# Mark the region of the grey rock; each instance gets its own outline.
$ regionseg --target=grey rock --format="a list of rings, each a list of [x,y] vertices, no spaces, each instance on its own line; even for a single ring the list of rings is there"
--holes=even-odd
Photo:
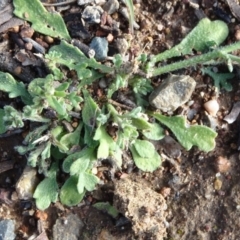
[[[66,218],[62,219],[58,219],[53,227],[53,240],[76,240],[80,239],[81,232],[84,226],[84,224],[82,221],[78,216],[78,215],[70,213]]]
[[[110,15],[116,12],[119,8],[119,2],[116,0],[109,0],[103,5],[103,9]]]
[[[180,106],[187,102],[190,98],[195,88],[196,84],[195,80],[189,76],[187,75],[179,75],[181,76],[174,75],[170,75],[161,85],[150,94],[149,99],[150,104],[154,107],[163,111],[164,112],[170,112],[175,110]]]
[[[79,6],[84,5],[94,2],[94,0],[78,0],[78,5],[81,5]]]
[[[124,38],[117,38],[114,42],[114,44],[121,55],[124,56],[126,53],[129,47],[129,45],[126,39]]]
[[[37,176],[37,172],[36,169],[29,166],[26,166],[21,176],[16,184],[16,191],[18,195],[18,198],[21,199],[27,200],[32,198],[36,187],[39,182],[39,180]]]
[[[95,4],[97,5],[101,5],[100,6],[106,3],[106,0],[95,0]]]
[[[96,60],[103,60],[107,57],[108,47],[108,41],[105,39],[107,38],[95,37],[90,44],[90,48],[94,50],[95,52],[95,56]]]
[[[103,89],[105,89],[108,85],[108,84],[105,78],[102,78],[99,82],[99,87]]]
[[[0,0],[0,11],[9,4],[10,6],[10,0]]]
[[[181,155],[182,146],[170,136],[166,135],[163,139],[159,141],[160,146],[163,150],[166,155],[172,158],[179,158]]]
[[[104,11],[103,10],[100,6],[87,6],[84,10],[82,14],[82,17],[87,23],[92,24],[99,24],[100,22],[101,15]]]
[[[15,226],[15,221],[6,219],[1,221],[0,222],[0,240],[14,240],[15,238],[15,232],[14,234]]]

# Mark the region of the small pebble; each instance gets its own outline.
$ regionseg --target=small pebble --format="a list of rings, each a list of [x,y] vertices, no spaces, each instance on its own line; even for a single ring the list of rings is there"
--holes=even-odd
[[[21,74],[22,70],[23,69],[19,66],[14,69],[14,73],[17,75]]]
[[[51,44],[55,41],[54,40],[53,38],[49,36],[45,36],[44,39],[46,42],[46,43]]]
[[[222,186],[222,182],[218,177],[214,182],[214,189],[216,190],[220,190]]]
[[[108,86],[107,82],[105,78],[102,78],[99,82],[99,87],[103,89],[104,89]]]
[[[94,2],[94,0],[78,0],[78,5],[81,5],[79,6],[84,5]]]
[[[231,166],[230,161],[228,159],[221,156],[219,156],[215,161],[215,168],[217,172],[222,173],[228,172]]]
[[[117,11],[119,8],[119,2],[116,0],[109,0],[103,5],[103,9],[110,15],[116,12],[117,12]]]
[[[103,10],[100,6],[87,6],[84,10],[82,14],[82,17],[87,23],[92,24],[99,24],[101,20],[101,15],[104,11]]]
[[[34,30],[30,27],[28,26],[24,26],[21,28],[20,35],[22,38],[31,38],[33,36],[34,32]]]
[[[19,32],[19,26],[17,25],[18,26],[14,26],[12,29],[12,31],[16,33]]]
[[[25,43],[25,48],[28,50],[32,50],[33,46],[32,43]]]
[[[219,105],[216,99],[213,99],[209,101],[205,103],[204,102],[204,107],[207,112],[212,116],[216,116],[216,115],[219,110]]]
[[[235,33],[235,40],[239,41],[240,39],[240,30],[237,30]]]
[[[169,196],[171,192],[171,188],[167,187],[163,187],[160,191],[161,195],[165,198]]]
[[[95,52],[95,56],[96,60],[103,60],[107,57],[108,47],[108,42],[106,38],[96,37],[95,37],[90,44],[90,48],[92,48]]]

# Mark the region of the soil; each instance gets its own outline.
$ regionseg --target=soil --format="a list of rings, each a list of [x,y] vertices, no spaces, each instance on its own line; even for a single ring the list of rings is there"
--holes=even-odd
[[[130,186],[135,186],[135,192],[123,195],[128,199],[119,196],[119,182],[108,180],[105,185],[99,186],[93,193],[88,193],[83,202],[79,206],[68,208],[59,203],[53,204],[44,212],[37,210],[32,199],[23,201],[13,197],[15,193],[15,185],[23,170],[27,160],[15,152],[14,147],[22,143],[22,133],[11,136],[1,136],[0,141],[1,164],[0,183],[0,197],[1,201],[0,214],[0,219],[14,219],[16,223],[16,239],[27,239],[31,236],[37,237],[41,232],[38,226],[40,222],[51,240],[53,235],[53,227],[59,217],[63,219],[71,213],[76,214],[84,223],[80,239],[130,239],[207,240],[234,240],[239,239],[240,231],[240,170],[238,145],[239,131],[239,119],[231,125],[222,120],[230,111],[234,103],[239,100],[240,86],[238,81],[239,75],[239,66],[234,66],[235,77],[230,81],[233,86],[233,90],[229,92],[222,89],[218,97],[214,88],[212,79],[201,74],[200,67],[184,69],[173,73],[181,75],[189,75],[197,81],[197,87],[192,96],[197,113],[195,120],[199,123],[203,122],[209,124],[203,106],[204,102],[213,98],[217,98],[220,108],[215,118],[216,128],[218,135],[214,151],[207,153],[200,152],[196,147],[187,152],[182,149],[181,157],[170,159],[166,158],[161,167],[152,173],[145,173],[135,169],[126,175]],[[215,2],[211,0],[194,1],[190,4],[188,0],[184,1],[171,0],[167,1],[143,0],[135,0],[135,13],[136,21],[140,26],[140,30],[135,30],[133,34],[129,34],[128,22],[119,15],[115,18],[121,22],[120,28],[122,33],[122,37],[132,37],[130,50],[133,55],[137,55],[143,50],[149,54],[155,54],[167,49],[179,42],[199,21],[197,16],[201,10],[211,20],[230,17],[228,18],[236,20],[228,23],[230,31],[226,44],[237,41],[239,25],[238,20],[233,17],[226,1],[218,1],[218,7],[223,10],[225,15],[221,16],[219,8],[213,8]],[[137,224],[142,220],[134,220],[134,214],[127,204],[135,201],[134,196],[139,196],[138,201],[144,201],[142,196],[147,196],[144,203],[152,210],[143,209],[147,212],[154,211],[156,205],[166,204],[167,208],[161,218],[162,238],[155,235],[140,234]],[[92,204],[99,201],[103,203],[107,201],[118,207],[121,214],[117,218],[113,218],[105,212],[95,209]],[[9,30],[1,33],[1,40],[8,38]],[[11,43],[5,51],[11,52],[15,50],[15,45]],[[151,224],[160,224],[151,214],[150,220]],[[218,66],[219,71],[227,72],[227,66]],[[166,77],[165,75],[155,79],[156,84]],[[199,3],[200,10],[194,9]],[[70,6],[76,8],[76,2]],[[172,149],[171,148],[164,153],[168,154]],[[130,222],[124,217],[129,217]],[[220,159],[224,159],[222,165]],[[160,195],[158,201],[156,195]],[[144,187],[139,188],[139,184]]]

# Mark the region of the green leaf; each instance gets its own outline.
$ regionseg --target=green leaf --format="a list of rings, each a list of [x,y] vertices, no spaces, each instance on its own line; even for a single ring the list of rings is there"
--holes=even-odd
[[[19,112],[15,109],[9,105],[4,107],[4,113],[5,113],[3,117],[4,124],[6,127],[7,128],[20,128],[24,126],[24,125],[21,112]]]
[[[60,144],[61,144],[67,148],[69,149],[75,145],[79,145],[80,137],[80,135],[83,125],[84,124],[80,123],[77,128],[76,128],[74,132],[66,134],[63,136],[62,136],[60,140]]]
[[[97,141],[99,141],[99,145],[97,153],[97,158],[100,159],[106,159],[109,155],[109,151],[111,147],[111,145],[115,144],[115,143],[111,137],[108,134],[105,129],[105,126],[99,126],[96,131],[93,139]]]
[[[25,104],[31,104],[32,102],[32,98],[26,89],[25,85],[21,82],[17,82],[10,74],[2,72],[0,72],[0,90],[9,93],[9,98],[15,98],[20,96],[22,100]]]
[[[134,9],[132,0],[124,0],[124,2],[126,5],[128,9],[129,13],[129,23],[131,32],[133,33],[133,29],[134,17]]]
[[[100,115],[100,111],[97,104],[96,104],[92,98],[89,94],[88,91],[84,90],[83,89],[84,99],[84,104],[82,112],[82,118],[84,123],[88,126],[93,128],[94,127],[96,123],[96,119],[98,115],[99,113]]]
[[[72,164],[70,168],[70,174],[73,175],[78,174],[84,172],[88,169],[90,161],[90,159],[83,156],[84,157],[79,158],[75,161]]]
[[[85,64],[85,68],[88,66],[92,68],[93,69],[97,69],[104,73],[109,73],[113,71],[112,67],[108,67],[103,64],[97,62],[94,58],[90,59],[85,56],[79,49],[70,44],[65,41],[61,41],[60,45],[55,45],[51,47],[47,55],[46,56],[47,59],[49,59],[49,64],[55,67],[50,68],[56,70],[57,68],[56,64],[61,64],[66,66],[77,71],[78,71],[76,64],[80,63],[84,63]],[[78,73],[81,75],[80,71]]]
[[[231,79],[236,75],[232,73],[216,73],[210,70],[212,69],[208,68],[204,68],[202,69],[201,69],[203,74],[206,74],[213,78],[214,82],[214,85],[219,91],[221,87],[222,88],[229,92],[230,91],[232,91],[232,86],[227,80]]]
[[[21,18],[32,23],[32,28],[36,31],[53,37],[67,39],[65,40],[69,40],[71,39],[69,35],[64,22],[60,14],[57,12],[50,13],[45,9],[39,0],[23,0],[25,1],[19,0],[14,0],[13,2],[15,10],[14,9],[14,14],[20,18]]]
[[[78,182],[77,187],[78,191],[80,194],[84,192],[84,188],[85,188],[89,191],[91,191],[95,189],[95,187],[99,180],[95,175],[89,173],[83,172],[79,174]]]
[[[85,187],[88,191],[92,191],[94,190],[96,185],[99,181],[99,179],[94,175],[90,173],[84,173],[84,179]]]
[[[67,82],[65,82],[63,83],[56,88],[55,91],[64,91],[68,89],[70,84]]]
[[[34,193],[33,198],[37,199],[36,200],[36,205],[38,209],[43,210],[44,210],[50,206],[51,202],[56,202],[58,198],[58,185],[56,181],[56,178],[45,178],[37,187]]]
[[[138,168],[144,171],[151,172],[152,172],[158,168],[161,164],[161,159],[159,155],[155,149],[151,157],[141,157],[136,150],[133,144],[130,148],[130,150],[131,152],[135,163]]]
[[[178,140],[186,150],[191,150],[192,146],[196,146],[201,150],[208,152],[214,149],[215,147],[215,139],[217,135],[217,133],[211,129],[205,126],[194,125],[194,126],[187,127],[186,125],[186,121],[184,117],[180,116],[167,117],[157,113],[152,115],[154,117],[163,124],[165,125],[171,130]]]
[[[50,158],[51,152],[51,143],[49,140],[46,144],[45,148],[44,149],[41,154],[41,158],[43,159],[47,159]]]
[[[137,139],[133,144],[134,147],[139,156],[143,158],[149,158],[153,157],[153,156],[155,152],[155,148],[153,144],[146,140],[141,140]]]
[[[213,43],[217,46],[219,46],[227,37],[229,33],[228,27],[226,23],[220,20],[218,20],[212,21],[207,18],[203,18],[203,19],[199,21],[198,25],[188,34],[180,44],[182,49],[182,54],[187,54],[191,53],[191,50],[194,49],[198,51],[204,51],[208,49],[209,49],[209,43]]]
[[[209,47],[218,46],[227,38],[229,32],[227,24],[219,20],[211,21],[207,18],[203,18],[193,30],[177,45],[172,48],[172,49],[164,51],[164,52],[157,55],[152,58],[150,63],[148,65],[150,72],[153,64],[157,62],[165,60],[170,58],[184,55],[188,54],[192,54],[192,50],[194,49],[198,51],[205,51],[209,49]]]
[[[160,139],[164,138],[165,134],[164,133],[164,129],[157,123],[152,123],[150,129],[143,130],[142,133],[145,137],[151,140],[162,140]]]
[[[33,150],[31,150],[31,151],[27,159],[28,159],[28,165],[33,166],[31,167],[36,167],[39,159],[39,157],[42,153],[44,150],[46,146],[46,144],[44,143],[38,146]]]
[[[92,161],[96,159],[94,152],[94,148],[84,148],[84,149],[78,152],[76,152],[72,154],[65,158],[65,159],[62,166],[64,172],[69,173],[71,168],[72,168],[71,176],[80,171],[74,169],[74,167],[72,167],[72,164],[76,164],[75,163],[77,159],[82,159],[82,158],[86,159],[90,161]],[[77,166],[76,166],[77,168],[79,167]]]
[[[6,131],[6,129],[3,118],[5,115],[5,111],[2,109],[0,109],[0,134],[7,132]]]
[[[116,218],[117,217],[119,213],[117,209],[114,207],[108,202],[99,202],[94,204],[93,203],[93,207],[97,208],[99,210],[106,212],[114,218]]]
[[[61,116],[65,116],[67,112],[66,111],[66,107],[62,99],[62,101],[61,101],[56,98],[57,97],[51,96],[46,96],[46,99],[50,106]]]
[[[70,176],[66,181],[62,187],[60,193],[60,197],[61,203],[70,207],[71,206],[77,205],[80,201],[81,202],[84,197],[85,193],[85,191],[83,191],[80,195],[78,192],[77,185],[78,181],[78,177],[76,176]]]
[[[130,120],[132,120],[132,124],[138,129],[142,130],[151,129],[152,125],[147,121],[143,118],[140,117],[136,118],[135,117]]]

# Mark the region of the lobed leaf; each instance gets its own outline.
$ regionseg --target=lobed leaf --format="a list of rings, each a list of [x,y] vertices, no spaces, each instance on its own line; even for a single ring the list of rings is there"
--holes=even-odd
[[[62,187],[60,191],[60,197],[61,203],[70,207],[71,206],[77,205],[80,201],[81,202],[85,195],[85,191],[84,190],[81,194],[79,193],[77,188],[78,178],[77,176],[70,176],[66,181]]]
[[[34,193],[33,198],[37,199],[36,200],[36,205],[38,209],[43,210],[44,210],[50,206],[51,202],[56,202],[58,198],[58,185],[56,179],[57,178],[45,178],[37,187]]]
[[[93,207],[97,208],[99,210],[106,212],[114,218],[116,218],[117,217],[119,213],[117,209],[114,207],[108,202],[99,202],[94,204],[93,203]]]
[[[7,132],[6,131],[6,129],[3,118],[5,115],[5,113],[3,109],[0,109],[0,134]]]
[[[39,0],[23,0],[25,1],[19,0],[14,0],[13,3],[15,10],[14,9],[14,14],[20,18],[21,18],[32,23],[32,28],[36,31],[53,37],[67,39],[65,40],[69,40],[71,39],[68,32],[64,22],[61,16],[58,12],[51,13],[46,10],[43,6]]]
[[[196,146],[201,150],[208,152],[214,149],[215,147],[215,139],[217,135],[217,133],[210,128],[203,126],[196,125],[187,127],[185,118],[181,116],[177,116],[169,117],[162,115],[158,113],[156,113],[152,116],[170,129],[176,137],[178,140],[186,150],[191,150],[192,146]]]
[[[143,171],[152,172],[158,168],[161,164],[161,159],[158,153],[154,150],[151,157],[141,157],[136,150],[134,145],[133,144],[130,148],[130,150],[132,154],[134,161],[137,167]]]
[[[17,82],[10,74],[2,72],[0,72],[0,90],[8,93],[10,98],[12,98],[21,97],[22,101],[26,104],[30,104],[32,103],[32,99],[30,95],[26,89],[25,85],[21,82]]]
[[[142,132],[143,135],[147,138],[151,140],[162,140],[160,139],[164,138],[165,134],[164,133],[164,129],[157,123],[152,123],[151,126],[152,127],[148,129],[144,129]]]

